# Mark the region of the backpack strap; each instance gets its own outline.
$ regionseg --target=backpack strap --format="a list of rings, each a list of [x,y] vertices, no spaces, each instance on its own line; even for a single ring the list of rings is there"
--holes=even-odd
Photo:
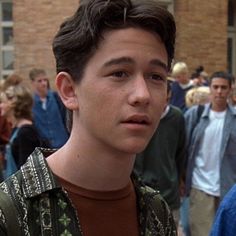
[[[14,204],[12,200],[9,195],[8,195],[4,192],[1,189],[0,191],[0,207],[6,219],[6,225],[7,235],[12,236],[20,236],[21,234],[21,232],[19,222],[17,218],[17,212]]]
[[[199,122],[202,114],[205,108],[205,106],[203,105],[198,105],[197,107],[196,116],[197,114],[196,119],[194,122],[194,124],[192,128],[190,138],[192,135],[192,134]]]
[[[205,106],[203,105],[198,105],[197,112],[197,116],[196,125],[200,119],[201,116],[204,110]]]

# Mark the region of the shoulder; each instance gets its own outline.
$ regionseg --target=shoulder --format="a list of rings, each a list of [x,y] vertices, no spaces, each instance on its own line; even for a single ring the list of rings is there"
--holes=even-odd
[[[135,179],[134,183],[136,190],[139,207],[142,231],[148,232],[152,235],[165,235],[177,235],[175,225],[172,214],[167,204],[158,191],[155,190],[143,184],[140,179]]]
[[[18,172],[14,174],[0,184],[0,233],[2,233],[1,229],[5,231],[6,231],[6,227],[7,228],[12,225],[12,221],[13,219],[16,224],[17,219],[21,224],[21,216],[26,208],[26,205],[22,188],[22,176],[21,171],[18,171]]]
[[[198,105],[195,105],[191,107],[184,113],[184,117],[187,118],[192,117],[196,117],[197,115]]]
[[[160,193],[146,186],[145,189],[145,198],[147,206],[147,212],[146,210],[147,217],[146,219],[148,224],[146,230],[150,232],[150,235],[156,235],[157,233],[161,235],[177,235],[176,229],[172,214],[167,204],[160,194]]]
[[[172,93],[179,93],[184,91],[180,86],[178,82],[176,81],[172,83],[171,88]]]
[[[220,208],[225,210],[229,212],[229,213],[232,212],[232,208],[236,215],[236,185],[234,185],[226,195],[221,203]]]
[[[236,231],[236,185],[234,185],[231,190],[227,193],[220,205],[217,211],[214,223],[212,229],[210,236],[226,236],[235,235]]]
[[[24,125],[19,129],[19,133],[24,134],[38,133],[37,132],[37,131],[34,125]]]
[[[227,111],[229,113],[235,118],[236,118],[236,108],[231,105],[228,104]]]
[[[34,125],[26,125],[22,126],[19,130],[17,135],[17,139],[21,139],[21,141],[30,140],[28,139],[32,140],[39,139],[38,131],[36,129]]]
[[[170,105],[170,113],[176,117],[183,118],[184,118],[183,112],[177,107],[173,105]]]
[[[9,196],[9,200],[13,202],[17,211],[17,216],[20,223],[21,224],[25,223],[25,226],[27,226],[28,209],[32,207],[35,201],[36,197],[39,199],[43,198],[46,192],[54,192],[55,189],[61,188],[59,184],[51,171],[48,166],[45,157],[50,153],[54,152],[55,150],[46,149],[42,149],[36,148],[35,150],[27,160],[25,164],[14,174],[12,175],[0,184],[0,191],[4,192]],[[3,200],[2,202],[0,198],[0,229],[5,223],[5,217],[3,213],[4,211]]]

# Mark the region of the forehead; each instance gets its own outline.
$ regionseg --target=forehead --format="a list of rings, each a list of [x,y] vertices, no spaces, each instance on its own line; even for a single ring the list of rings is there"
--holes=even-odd
[[[135,56],[139,56],[143,58],[150,58],[154,57],[158,59],[167,66],[168,61],[168,57],[167,52],[165,46],[160,37],[157,33],[148,31],[143,29],[139,28],[130,27],[130,28],[119,29],[106,31],[103,33],[103,37],[98,46],[97,50],[94,55],[100,58],[100,63],[102,59],[108,60],[114,56],[116,57],[125,56],[126,53],[129,57],[135,54]]]
[[[214,86],[225,86],[230,87],[230,84],[229,80],[228,80],[224,78],[218,77],[216,77],[212,79],[211,82],[211,87]]]
[[[36,81],[41,80],[47,80],[48,79],[46,74],[42,73],[41,73],[37,75],[36,75],[34,80]]]

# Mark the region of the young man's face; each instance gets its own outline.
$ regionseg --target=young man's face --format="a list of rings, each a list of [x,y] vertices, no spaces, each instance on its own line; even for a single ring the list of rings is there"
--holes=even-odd
[[[133,154],[137,153],[143,150],[151,137],[158,123],[166,102],[167,96],[167,63],[168,59],[166,49],[159,36],[137,28],[128,28],[106,32],[96,52],[89,61],[85,69],[84,75],[77,87],[77,94],[79,107],[76,120],[73,121],[78,123],[78,132],[83,139],[113,152],[117,152]]]
[[[48,89],[48,78],[46,74],[42,73],[42,74],[37,75],[32,82],[32,84],[34,91],[38,94],[40,95],[38,96],[46,96]]]
[[[217,111],[221,111],[226,109],[227,104],[227,100],[231,90],[229,83],[229,81],[223,78],[213,78],[213,81],[212,79],[210,87],[211,97],[212,109]]]

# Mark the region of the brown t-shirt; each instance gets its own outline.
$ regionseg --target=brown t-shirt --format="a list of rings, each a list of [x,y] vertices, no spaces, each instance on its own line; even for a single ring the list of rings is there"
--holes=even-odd
[[[114,191],[94,191],[85,189],[72,184],[60,178],[59,177],[60,182],[67,192],[74,206],[77,210],[78,215],[80,223],[84,236],[138,236],[139,234],[138,211],[137,213],[136,196],[134,187],[131,181],[126,187],[120,190]]]

